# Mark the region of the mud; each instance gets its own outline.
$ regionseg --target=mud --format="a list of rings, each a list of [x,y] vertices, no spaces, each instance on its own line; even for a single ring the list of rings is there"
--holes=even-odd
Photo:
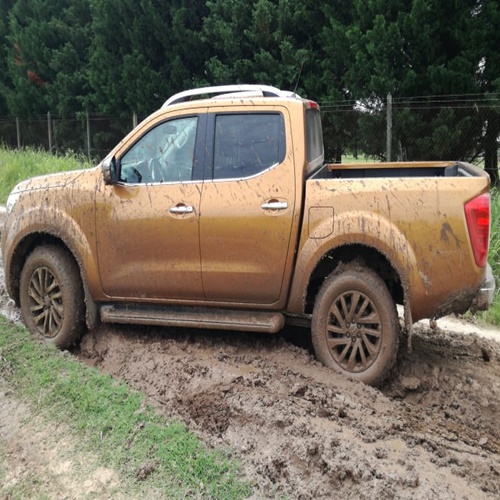
[[[307,332],[288,330],[276,337],[245,334],[152,328],[110,327],[106,326],[86,335],[76,355],[83,361],[126,381],[132,387],[144,392],[163,415],[181,420],[210,446],[228,446],[245,463],[245,471],[255,483],[255,496],[287,495],[292,498],[493,498],[498,494],[500,482],[500,431],[498,427],[500,384],[500,346],[497,342],[472,335],[439,332],[420,326],[415,327],[412,354],[408,353],[403,341],[396,368],[382,389],[378,390],[340,378],[315,361],[307,344]]]
[[[402,341],[396,366],[384,386],[378,390],[339,377],[318,363],[313,356],[307,331],[289,329],[275,336],[179,329],[103,326],[85,335],[73,354],[80,360],[125,381],[133,388],[145,392],[151,402],[164,416],[181,420],[209,446],[225,447],[241,460],[246,474],[254,483],[254,497],[325,498],[396,498],[400,499],[459,498],[497,498],[500,490],[500,429],[498,425],[500,393],[500,343],[471,333],[458,333],[431,328],[426,323],[415,325],[411,354],[407,350],[407,342]],[[5,296],[3,281],[0,275],[0,306],[14,319],[18,312]]]

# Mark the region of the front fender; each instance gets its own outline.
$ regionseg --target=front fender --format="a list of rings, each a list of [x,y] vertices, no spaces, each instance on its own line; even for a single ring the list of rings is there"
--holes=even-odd
[[[54,237],[62,241],[71,252],[79,265],[83,282],[89,289],[93,296],[92,290],[100,290],[100,280],[97,270],[96,253],[89,237],[89,227],[82,227],[81,222],[64,210],[53,206],[48,210],[42,206],[30,206],[20,200],[6,221],[3,237],[3,255],[5,274],[5,281],[8,293],[17,300],[19,284],[19,274],[26,257],[27,252],[47,235]],[[89,217],[84,214],[79,214],[78,218],[87,220],[89,226],[89,220],[93,220],[93,214]]]

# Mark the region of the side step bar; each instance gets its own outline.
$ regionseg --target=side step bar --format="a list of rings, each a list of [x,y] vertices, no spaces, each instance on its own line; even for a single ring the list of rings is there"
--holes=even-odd
[[[207,329],[235,330],[251,332],[276,333],[283,328],[285,321],[283,314],[276,312],[246,311],[192,307],[164,306],[118,305],[104,305],[100,307],[100,313],[101,321],[107,323],[116,323],[183,327]]]

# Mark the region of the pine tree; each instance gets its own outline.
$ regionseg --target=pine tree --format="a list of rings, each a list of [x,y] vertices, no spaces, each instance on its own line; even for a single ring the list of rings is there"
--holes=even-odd
[[[206,56],[200,34],[205,2],[199,1],[176,0],[168,2],[158,0],[137,1],[111,0],[106,2],[91,0],[93,44],[90,65],[90,79],[93,89],[91,98],[95,109],[106,113],[129,114],[133,111],[143,115],[148,114],[158,108],[168,96],[203,79],[203,62]]]
[[[484,129],[492,128],[491,137],[498,134],[496,118],[478,111],[478,107],[471,105],[468,110],[461,109],[456,98],[449,95],[477,94],[495,89],[495,75],[500,75],[498,60],[498,31],[498,2],[490,0],[445,0],[438,2],[431,0],[356,0],[354,21],[348,28],[347,35],[352,51],[352,63],[346,72],[346,83],[356,97],[370,103],[383,103],[389,91],[395,98],[394,135],[402,159],[472,159],[482,150],[486,151],[487,140],[483,133]],[[383,142],[378,152],[371,150],[371,154],[383,155]],[[405,105],[399,104],[405,97]]]
[[[9,43],[7,39],[8,33],[8,20],[9,12],[15,0],[0,0],[0,116],[8,115],[8,108],[6,98],[6,94],[10,83],[10,79],[8,73],[8,66],[7,62],[9,55]]]
[[[30,115],[44,113],[50,110],[59,113],[67,113],[80,108],[80,101],[88,91],[86,74],[87,68],[89,37],[89,12],[87,0],[15,0],[9,10],[7,42],[7,67],[10,80],[8,87],[4,89],[4,94],[10,113],[14,115]]]

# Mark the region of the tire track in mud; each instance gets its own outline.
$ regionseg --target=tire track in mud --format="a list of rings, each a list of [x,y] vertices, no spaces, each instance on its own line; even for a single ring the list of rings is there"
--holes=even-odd
[[[229,447],[244,461],[246,473],[256,482],[256,496],[288,495],[292,498],[376,498],[493,498],[500,483],[500,434],[497,423],[500,388],[500,346],[496,342],[468,335],[435,333],[426,328],[418,328],[414,337],[414,353],[401,349],[396,369],[381,391],[340,378],[318,363],[307,349],[296,344],[296,333],[272,337],[226,332],[206,332],[170,329],[104,326],[84,337],[78,355],[84,362],[90,363],[146,393],[153,404],[166,416],[180,419],[209,445]]]

